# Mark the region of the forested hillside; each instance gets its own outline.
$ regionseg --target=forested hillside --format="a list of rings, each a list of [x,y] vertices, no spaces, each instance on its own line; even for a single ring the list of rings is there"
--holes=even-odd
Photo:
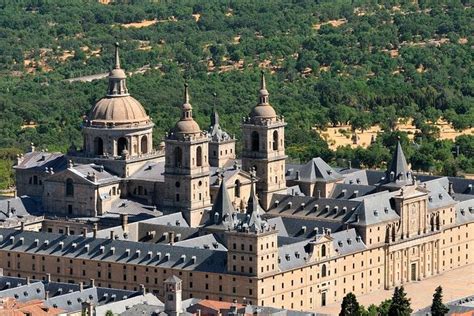
[[[155,143],[159,142],[178,117],[184,79],[189,81],[196,120],[204,127],[209,123],[209,115],[213,107],[217,108],[228,131],[240,137],[239,122],[256,102],[259,70],[263,68],[267,73],[271,103],[287,120],[287,145],[290,158],[303,160],[319,155],[328,160],[347,159],[367,167],[384,167],[397,137],[401,138],[414,169],[453,175],[459,171],[474,172],[474,136],[462,136],[455,142],[438,140],[439,132],[428,123],[443,117],[457,129],[472,128],[474,117],[472,56],[473,13],[470,0],[459,1],[291,0],[166,1],[124,0],[104,5],[95,0],[20,0],[0,2],[0,148],[4,148],[1,170],[17,152],[11,148],[24,150],[31,141],[41,148],[65,151],[71,143],[81,145],[80,128],[83,117],[94,103],[105,94],[106,81],[67,83],[64,79],[105,72],[111,65],[114,42],[120,42],[122,66],[131,72],[144,69],[143,74],[135,74],[128,80],[131,93],[142,103],[156,123]],[[368,149],[341,148],[333,153],[318,135],[310,131],[313,126],[323,127],[329,125],[350,124],[355,128],[365,128],[379,123],[385,131]],[[411,117],[422,132],[416,136],[417,144],[410,144],[407,135],[393,130],[396,120]],[[0,186],[10,185],[9,175],[0,176]]]

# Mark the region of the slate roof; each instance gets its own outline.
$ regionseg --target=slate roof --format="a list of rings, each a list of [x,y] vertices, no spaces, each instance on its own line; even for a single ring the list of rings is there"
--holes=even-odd
[[[319,157],[314,158],[304,165],[299,169],[300,181],[306,182],[327,181],[333,181],[341,179],[342,175],[337,172],[331,167],[322,159]]]
[[[368,185],[347,184],[343,183],[337,183],[334,187],[330,195],[330,198],[339,199],[351,199],[370,194],[376,192],[376,186]]]
[[[146,223],[139,223],[138,240],[141,242],[167,244],[169,243],[169,233],[173,231],[175,242],[197,237],[199,234],[199,228],[193,228],[185,226],[161,225],[152,224]]]
[[[103,166],[98,165],[94,164],[77,164],[72,167],[67,169],[87,181],[92,183],[99,184],[106,184],[116,182],[120,180],[117,176],[105,170]],[[88,176],[88,175],[95,174],[96,181],[92,181]]]
[[[273,202],[271,207],[267,213],[284,217],[291,216],[314,220],[334,221],[338,221],[342,222],[347,219],[350,213],[358,207],[361,202],[360,201],[335,199],[321,198],[306,196],[290,196],[278,194],[274,194],[272,200]]]
[[[404,185],[412,183],[412,175],[407,163],[401,144],[398,142],[395,150],[389,167],[386,172],[384,183],[388,184],[390,183],[398,186],[400,185]]]
[[[210,220],[213,224],[220,225],[224,226],[224,228],[234,228],[237,223],[235,213],[236,212],[228,193],[226,185],[224,181],[221,181],[218,193],[214,202],[212,208],[210,215]]]
[[[42,300],[45,296],[45,289],[43,283],[39,282],[35,282],[28,284],[23,284],[16,287],[13,283],[10,288],[5,288],[7,289],[0,290],[0,297],[11,297],[15,298],[18,302],[26,302],[31,300],[38,299]]]
[[[362,202],[351,215],[349,219],[345,222],[357,225],[372,225],[388,221],[392,221],[400,219],[400,217],[396,212],[390,200],[399,192],[382,191],[374,194],[358,198]]]
[[[247,206],[246,214],[244,219],[242,222],[242,229],[248,228],[253,232],[262,232],[268,227],[268,223],[266,221],[262,216],[266,213],[260,205],[259,200],[255,192],[253,183],[252,182],[251,190]]]
[[[203,249],[210,249],[222,251],[227,251],[227,248],[223,245],[217,241],[217,240],[213,234],[207,234],[205,235],[188,239],[174,243],[175,246],[183,247],[187,247]]]
[[[326,221],[314,220],[309,220],[297,218],[283,217],[281,219],[285,228],[287,232],[287,236],[293,237],[304,238],[311,238],[315,237],[318,233],[320,234],[326,229],[331,229],[332,232],[335,232],[339,230],[343,227],[343,223],[341,222]],[[269,224],[271,221],[269,218]]]
[[[54,173],[55,172],[66,169],[67,164],[67,160],[65,156],[60,153],[38,152],[27,152],[21,161],[18,165],[14,166],[15,169],[28,169],[34,171],[45,171],[45,168],[53,168]]]
[[[221,273],[226,272],[226,253],[222,251],[181,247],[162,244],[154,244],[96,238],[85,238],[81,236],[68,236],[50,233],[22,231],[0,228],[0,248],[8,251],[50,255],[54,256],[80,259],[85,258],[96,261],[125,263],[148,266],[154,266]]]
[[[131,309],[133,306],[142,304],[150,306],[163,307],[164,305],[159,299],[150,293],[149,293],[144,295],[139,295],[116,302],[105,304],[101,306],[96,306],[95,311],[97,315],[105,315],[108,310],[112,311],[114,315],[122,313]]]
[[[470,222],[474,222],[474,198],[472,199],[463,201],[456,204],[455,209],[456,210],[455,219],[456,224],[462,224]]]
[[[307,247],[310,241],[308,240],[303,240],[297,242],[286,244],[279,246],[278,250],[278,254],[279,264],[280,271],[286,271],[306,265],[309,255],[307,251]]]
[[[0,222],[5,220],[9,218],[18,217],[22,217],[27,216],[32,214],[39,215],[41,207],[40,203],[36,200],[30,197],[26,196],[18,197],[8,199],[0,200]],[[8,206],[10,208],[8,211]]]
[[[214,111],[211,115],[211,124],[209,128],[208,133],[209,136],[211,141],[215,142],[219,142],[231,140],[231,138],[228,134],[228,133],[224,131],[221,127],[219,123],[219,117],[218,112]]]
[[[167,314],[162,313],[164,309],[164,307],[163,306],[151,305],[143,303],[139,304],[136,304],[132,306],[128,309],[120,313],[119,316],[134,316],[139,315],[146,316],[167,315]]]
[[[215,167],[210,167],[210,182],[211,186],[217,186],[218,181],[217,177],[223,177],[221,181],[225,182],[227,184],[228,180],[237,174],[243,174],[249,178],[250,178],[250,174],[247,172],[241,169],[240,166],[237,161],[233,161],[235,162],[230,166],[221,168]],[[250,179],[247,181],[242,181],[242,184],[246,183],[250,183]]]
[[[152,161],[148,161],[144,166],[139,169],[129,177],[126,179],[137,180],[141,180],[157,182],[164,182],[164,174],[163,176],[165,165],[165,161],[156,162]]]
[[[425,182],[421,185],[428,190],[428,210],[442,208],[451,205],[455,204],[456,202],[448,193],[447,189],[446,189],[449,185],[449,180],[445,177]]]
[[[148,218],[153,217],[158,217],[164,213],[159,211],[153,206],[144,204],[134,200],[126,199],[117,199],[112,202],[112,206],[108,214],[117,214],[140,215],[144,215]]]
[[[331,234],[332,241],[334,248],[338,255],[346,255],[351,253],[363,251],[367,248],[359,235],[358,237],[356,230],[353,228],[346,230],[342,230],[338,232],[332,233]]]

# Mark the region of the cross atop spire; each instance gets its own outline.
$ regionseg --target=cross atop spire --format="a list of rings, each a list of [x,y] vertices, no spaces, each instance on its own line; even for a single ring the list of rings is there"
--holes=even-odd
[[[119,69],[121,68],[120,64],[119,51],[119,44],[117,41],[115,44],[115,62],[114,69]]]

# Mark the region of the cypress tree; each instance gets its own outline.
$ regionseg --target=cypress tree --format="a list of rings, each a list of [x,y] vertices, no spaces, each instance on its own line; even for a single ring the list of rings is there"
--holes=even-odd
[[[446,305],[443,304],[442,299],[442,287],[438,286],[435,291],[433,295],[433,299],[431,308],[431,312],[432,316],[442,316],[448,313],[449,309]]]
[[[406,297],[403,286],[399,287],[401,288],[396,287],[393,295],[391,304],[388,313],[389,316],[408,316],[411,314],[412,310],[410,306],[410,299]]]
[[[360,313],[360,308],[355,295],[351,292],[350,291],[343,299],[341,306],[341,311],[338,316],[354,316],[354,315],[358,316]]]

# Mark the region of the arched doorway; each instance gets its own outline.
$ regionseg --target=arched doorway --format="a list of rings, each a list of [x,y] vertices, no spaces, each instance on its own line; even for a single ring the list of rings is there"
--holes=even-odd
[[[144,154],[148,153],[148,138],[146,135],[142,137],[141,140],[140,149],[141,147],[141,153]]]
[[[127,150],[128,152],[128,142],[126,138],[122,137],[118,139],[117,146],[117,155],[121,155],[124,150]]]
[[[104,153],[103,142],[102,138],[98,137],[97,136],[94,140],[94,151],[95,155],[103,155]]]

